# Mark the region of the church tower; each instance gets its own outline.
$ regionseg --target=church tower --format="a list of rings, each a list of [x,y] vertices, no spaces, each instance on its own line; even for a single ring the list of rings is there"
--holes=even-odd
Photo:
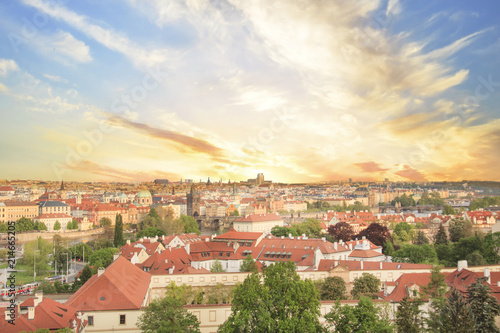
[[[195,190],[194,184],[192,184],[190,193],[187,194],[187,215],[189,216],[196,217],[200,215],[200,195],[196,189]]]

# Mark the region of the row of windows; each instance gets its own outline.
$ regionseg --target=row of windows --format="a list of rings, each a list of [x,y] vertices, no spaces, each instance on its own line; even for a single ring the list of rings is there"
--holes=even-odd
[[[120,314],[119,317],[119,324],[121,325],[125,325],[126,323],[126,315],[122,314]],[[94,316],[88,316],[88,326],[94,326]]]

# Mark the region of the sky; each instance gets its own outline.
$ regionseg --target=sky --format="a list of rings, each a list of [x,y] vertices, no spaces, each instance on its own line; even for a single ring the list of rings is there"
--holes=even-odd
[[[288,183],[351,179],[362,181],[425,181],[500,180],[500,22],[500,4],[497,0],[481,1],[455,0],[432,1],[364,0],[301,0],[106,0],[15,0],[0,2],[0,179],[27,179],[81,181],[150,181],[156,178],[237,181],[255,177],[261,171],[267,180]]]

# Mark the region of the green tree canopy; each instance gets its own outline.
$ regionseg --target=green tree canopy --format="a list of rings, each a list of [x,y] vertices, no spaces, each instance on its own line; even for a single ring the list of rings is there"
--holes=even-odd
[[[377,298],[376,294],[380,291],[380,280],[372,274],[368,273],[363,273],[361,277],[359,277],[354,280],[353,287],[351,291],[351,294],[354,299],[358,299],[363,296],[373,298],[373,299]]]
[[[243,283],[236,288],[231,304],[232,315],[219,328],[219,332],[322,332],[323,329],[319,322],[320,310],[320,304],[318,298],[318,293],[313,284],[310,280],[302,281],[295,271],[295,263],[290,262],[278,262],[266,268],[263,272],[263,280],[261,284],[260,274],[254,273],[248,276]]]
[[[17,232],[25,232],[34,230],[34,226],[35,226],[32,220],[28,218],[24,217],[23,217],[16,221],[16,223],[15,227]]]
[[[61,229],[61,225],[59,221],[56,220],[55,224],[54,222],[53,230],[54,230],[56,231]]]
[[[395,322],[397,329],[397,333],[418,333],[422,332],[423,321],[422,320],[421,311],[418,307],[423,303],[417,299],[411,300],[406,295],[400,303],[396,313],[396,318]]]
[[[162,230],[158,228],[152,227],[148,227],[138,232],[136,235],[137,238],[147,237],[151,238],[156,236],[161,237],[166,235],[165,231]]]
[[[90,267],[87,263],[83,269],[80,275],[75,281],[73,284],[72,289],[73,292],[75,292],[89,280],[92,276],[92,272]]]
[[[495,297],[491,295],[491,289],[489,285],[483,284],[487,279],[484,277],[479,278],[467,288],[467,301],[472,313],[474,324],[474,332],[487,333],[500,332],[500,330],[495,323],[495,317],[500,315],[500,305]]]
[[[440,224],[438,231],[435,237],[435,241],[434,244],[436,245],[440,245],[442,244],[447,245],[448,243],[448,237],[444,228],[442,224]]]
[[[321,286],[320,291],[320,300],[341,300],[346,299],[346,285],[344,279],[338,276],[332,277],[327,277]]]
[[[225,272],[225,271],[222,266],[221,262],[217,259],[215,259],[210,270],[212,273],[216,273]]]
[[[409,244],[405,244],[402,248],[393,253],[393,261],[398,262],[436,264],[438,263],[438,257],[436,252],[433,246],[428,244],[419,245]]]
[[[24,255],[22,260],[24,265],[27,265],[29,268],[29,273],[33,275],[33,265],[35,261],[35,265],[36,275],[39,275],[50,268],[48,264],[49,258],[49,254],[51,254],[53,250],[53,245],[49,242],[39,237],[35,240],[27,243],[24,247]]]
[[[458,242],[461,238],[465,238],[469,237],[473,235],[472,226],[472,222],[464,219],[463,217],[458,217],[460,218],[455,218],[450,221],[449,226],[449,230],[450,240],[453,242]]]
[[[89,265],[93,266],[97,266],[101,265],[104,269],[105,268],[110,265],[113,261],[113,255],[118,252],[118,249],[114,248],[103,248],[98,250],[97,250],[89,256]],[[95,267],[98,268],[100,267]]]
[[[247,255],[243,261],[241,266],[240,269],[241,272],[258,272],[258,267],[255,261],[251,255]]]
[[[196,316],[190,313],[184,308],[181,300],[173,294],[167,293],[165,297],[155,299],[144,309],[142,314],[138,320],[138,326],[143,332],[148,333],[164,332],[165,333],[183,333],[187,332],[192,333],[200,332],[199,327],[200,324]]]
[[[114,240],[114,246],[117,248],[121,247],[124,243],[123,234],[123,223],[121,214],[117,214],[115,220]]]
[[[446,333],[474,333],[474,320],[470,308],[467,303],[466,300],[459,291],[453,288],[445,303],[443,308],[440,312],[440,323],[439,332]]]
[[[443,215],[454,215],[456,214],[455,210],[452,206],[445,204],[443,210]]]
[[[181,217],[180,218],[184,227],[184,233],[195,233],[198,235],[202,234],[201,233],[197,222],[193,217],[185,215],[181,215]]]
[[[319,220],[312,218],[307,218],[304,222],[298,223],[293,223],[291,227],[291,228],[296,230],[294,231],[299,235],[305,234],[307,237],[320,238],[322,230],[321,226],[321,222]]]
[[[347,305],[341,306],[339,301],[334,305],[329,313],[324,316],[329,327],[329,332],[350,333],[352,332],[357,333],[390,333],[394,330],[390,320],[382,316],[379,308],[374,305],[370,298],[362,297],[356,306]]]
[[[109,227],[113,224],[112,223],[111,219],[107,218],[108,217],[104,217],[100,219],[99,222],[100,227]]]
[[[276,226],[271,229],[271,234],[276,237],[283,237],[281,236],[288,237],[291,233],[292,237],[294,237],[298,236],[296,229],[287,227]]]

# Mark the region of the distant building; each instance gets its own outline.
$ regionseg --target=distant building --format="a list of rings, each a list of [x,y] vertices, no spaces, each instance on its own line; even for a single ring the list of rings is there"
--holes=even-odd
[[[191,189],[190,193],[187,194],[187,215],[189,216],[196,217],[201,215],[200,212],[200,195],[193,185],[191,185]]]
[[[279,215],[273,214],[253,214],[242,217],[234,221],[233,226],[236,231],[247,232],[264,232],[269,233],[273,227],[278,226],[283,227],[284,223],[283,219]]]
[[[169,184],[169,180],[167,179],[155,179],[154,182],[156,184]]]

